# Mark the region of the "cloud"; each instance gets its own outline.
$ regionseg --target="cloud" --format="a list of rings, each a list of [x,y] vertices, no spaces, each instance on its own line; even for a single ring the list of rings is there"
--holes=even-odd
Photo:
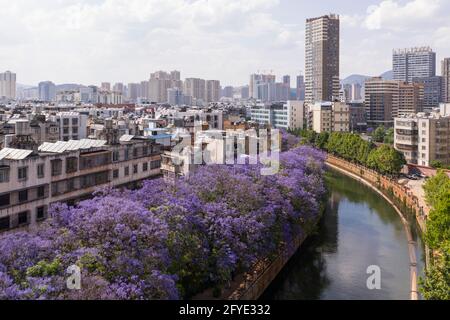
[[[371,6],[367,10],[367,15],[363,24],[370,30],[375,30],[386,29],[398,31],[402,31],[420,28],[433,22],[432,20],[440,13],[445,14],[442,12],[445,0],[416,0],[410,1],[403,5],[401,5],[399,1],[389,0],[383,0],[380,4]]]
[[[224,81],[236,81],[238,72],[241,79],[247,79],[250,69],[269,59],[269,50],[289,45],[298,45],[297,32],[293,27],[285,25],[273,18],[271,11],[279,4],[278,0],[93,0],[44,0],[38,1],[18,0],[12,1],[0,0],[0,35],[3,41],[0,54],[1,68],[14,69],[21,76],[35,82],[42,80],[90,82],[108,81],[138,81],[148,78],[151,71],[178,68],[186,75],[213,78],[223,77]],[[221,69],[225,65],[235,65],[235,70],[229,68]],[[257,43],[261,52],[254,50]]]

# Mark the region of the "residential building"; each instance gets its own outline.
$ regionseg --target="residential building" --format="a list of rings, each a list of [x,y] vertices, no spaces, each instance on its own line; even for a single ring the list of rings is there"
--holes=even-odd
[[[56,86],[53,82],[49,81],[44,81],[46,82],[40,82],[38,86],[39,90],[39,100],[46,102],[51,102],[56,100]]]
[[[296,94],[297,100],[304,101],[305,101],[305,87],[304,76],[302,75],[298,75],[296,80]]]
[[[184,95],[181,89],[177,88],[169,88],[167,93],[168,97],[168,103],[173,106],[179,106],[184,105],[185,102]]]
[[[271,74],[253,74],[250,76],[249,91],[249,98],[257,100],[266,101],[268,95],[267,91],[270,84],[274,84],[276,81],[276,76]]]
[[[393,115],[397,115],[399,104],[399,92],[400,82],[391,80],[384,80],[380,77],[375,77],[366,81],[365,86],[365,104],[367,116],[367,121],[369,126],[373,126],[375,127],[383,125],[386,127],[393,127]]]
[[[107,82],[103,82],[102,84],[101,82],[101,89],[107,91],[111,91],[111,83]]]
[[[350,132],[350,110],[349,106],[345,103],[341,102],[318,102],[313,105],[310,105],[308,112],[309,115],[308,120],[308,127],[318,133],[327,132]]]
[[[434,108],[438,108],[440,103],[444,101],[444,81],[443,77],[437,76],[421,78],[414,78],[412,82],[421,84],[424,86],[423,101],[423,110],[421,111],[427,112],[431,112]]]
[[[393,117],[400,115],[423,112],[424,90],[424,85],[417,83],[399,83],[399,102],[397,112],[393,112]]]
[[[303,129],[305,121],[305,110],[303,101],[288,101],[285,103],[279,103],[267,104],[261,103],[251,107],[251,120],[259,124],[268,125],[277,129]]]
[[[206,103],[217,102],[220,100],[220,91],[221,93],[220,81],[216,80],[207,80],[205,86],[206,84],[205,97],[205,101]]]
[[[436,53],[429,47],[418,47],[414,48],[393,50],[393,70],[394,80],[410,83],[412,83],[414,78],[424,78],[436,76]]]
[[[60,137],[59,138],[60,141],[81,140],[87,138],[87,115],[81,114],[78,112],[60,112],[55,115],[51,116],[50,117],[52,121],[58,124]]]
[[[445,58],[442,62],[441,66],[441,70],[443,79],[443,102],[448,103],[450,103],[450,58]]]
[[[191,97],[201,104],[203,102],[205,102],[206,90],[206,82],[204,79],[194,78],[186,78],[184,84],[184,94]]]
[[[161,159],[161,147],[150,139],[134,137],[127,137],[117,145],[106,145],[106,141],[96,140],[87,140],[51,143],[45,143],[40,147],[38,152],[5,148],[0,151],[0,231],[32,225],[47,218],[49,206],[54,203],[65,202],[73,205],[76,201],[91,196],[98,187],[115,187],[136,185],[139,181],[155,177],[160,175]]]
[[[406,159],[410,163],[425,166],[431,166],[435,160],[445,165],[450,165],[450,116],[444,116],[437,111],[429,113],[421,113],[401,116],[395,119],[395,129],[394,140],[395,148],[403,153]]]
[[[366,109],[364,103],[365,102],[362,102],[353,101],[346,104],[349,106],[350,116],[350,128],[349,128],[351,132],[366,132],[367,128],[367,118]]]
[[[3,73],[0,73],[0,99],[12,100],[16,99],[16,74],[11,72],[12,71],[7,71]]]
[[[340,21],[338,15],[332,14],[316,18],[307,19],[306,26],[306,37],[305,41],[306,53],[305,69],[306,93],[305,102],[312,103],[324,101],[333,101],[339,98],[340,80]]]

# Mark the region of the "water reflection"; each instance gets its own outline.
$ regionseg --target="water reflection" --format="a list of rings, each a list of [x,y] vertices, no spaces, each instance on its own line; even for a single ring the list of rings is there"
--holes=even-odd
[[[330,172],[327,181],[330,191],[330,195],[325,214],[318,227],[317,233],[308,239],[263,296],[262,299],[303,300],[334,299],[408,299],[410,283],[408,245],[404,229],[400,219],[397,214],[384,199],[369,188],[350,178],[335,172]],[[369,265],[379,265],[382,271],[382,290],[369,291],[366,286],[367,275],[366,270]],[[423,251],[419,242],[418,257],[420,261],[419,270],[423,268],[422,261]]]

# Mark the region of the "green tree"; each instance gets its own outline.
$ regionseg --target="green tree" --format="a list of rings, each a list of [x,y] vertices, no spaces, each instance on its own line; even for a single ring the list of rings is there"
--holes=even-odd
[[[393,145],[394,143],[394,128],[391,128],[387,130],[385,134],[384,141],[385,144]]]
[[[328,132],[323,132],[318,135],[317,135],[316,139],[315,144],[316,147],[322,149],[326,149],[327,144],[330,136],[330,133]]]
[[[374,131],[372,136],[373,140],[373,141],[381,143],[384,142],[384,139],[386,135],[386,130],[384,126],[380,126]]]
[[[438,260],[438,262],[433,265],[427,270],[425,275],[425,279],[420,279],[420,291],[426,300],[450,300],[450,255],[447,251],[443,257]]]
[[[383,174],[399,174],[406,162],[403,154],[394,149],[392,146],[383,145],[378,148],[372,150],[368,157],[367,164],[369,167]]]

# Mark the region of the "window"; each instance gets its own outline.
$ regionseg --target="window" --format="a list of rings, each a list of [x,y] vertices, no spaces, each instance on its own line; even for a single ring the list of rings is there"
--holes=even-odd
[[[144,146],[143,149],[143,154],[144,156],[148,155],[148,146]]]
[[[9,182],[9,172],[10,172],[9,168],[1,168],[0,171],[0,183]]]
[[[78,133],[78,129],[79,128],[76,127],[72,128],[72,133],[73,135],[77,135]]]
[[[37,167],[37,174],[38,178],[44,178],[45,176],[45,164],[38,164]]]
[[[114,151],[113,154],[113,162],[118,162],[119,160],[119,151]]]
[[[62,160],[58,159],[54,160],[51,161],[52,176],[57,176],[62,174]]]
[[[161,161],[159,160],[155,160],[157,161],[152,161],[151,164],[151,170],[159,169],[161,166]]]
[[[38,221],[46,219],[45,218],[45,207],[38,207],[36,210],[36,218]]]
[[[137,165],[133,165],[133,174],[137,174],[138,172],[138,165],[136,164]]]
[[[146,162],[142,164],[143,166],[143,172],[147,172],[148,170],[148,163]]]
[[[66,159],[66,173],[73,173],[77,171],[78,169],[78,159],[75,157],[71,157]]]
[[[64,128],[63,130],[63,134],[66,135],[70,134],[69,133],[69,128]]]
[[[27,180],[27,169],[29,168],[25,167],[20,167],[22,168],[18,168],[18,179],[22,181],[25,180]]]
[[[69,119],[63,119],[63,125],[65,126],[69,126]]]
[[[45,187],[43,186],[41,186],[37,188],[37,197],[40,198],[44,198],[45,196]]]
[[[69,179],[68,181],[67,179],[66,190],[67,192],[71,192],[75,190],[75,179]]]
[[[0,195],[0,207],[9,206],[10,204],[10,195],[9,193],[7,194]]]
[[[119,178],[119,170],[114,170],[113,173],[113,178],[115,179]]]
[[[0,218],[0,230],[8,230],[10,227],[10,218],[9,216],[7,217]]]
[[[20,214],[19,212],[18,219],[18,223],[19,225],[23,225],[28,224],[28,212],[21,212]]]
[[[125,154],[124,159],[127,160],[129,159],[129,149],[127,149],[129,148],[125,149]]]
[[[19,194],[19,202],[24,202],[28,201],[28,190],[21,190],[23,191],[19,191],[18,196]]]
[[[124,174],[125,176],[129,176],[129,167],[128,166],[124,168]]]
[[[135,148],[133,150],[133,157],[136,158],[138,157],[138,150],[139,149]]]
[[[78,119],[77,118],[73,118],[72,121],[72,125],[74,126],[78,126]]]

